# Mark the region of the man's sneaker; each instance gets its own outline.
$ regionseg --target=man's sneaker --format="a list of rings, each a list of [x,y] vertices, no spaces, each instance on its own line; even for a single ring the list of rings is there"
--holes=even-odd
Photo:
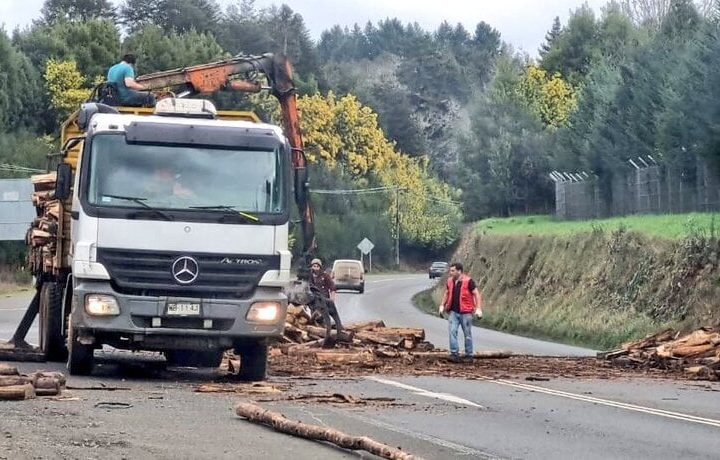
[[[456,363],[460,363],[461,361],[461,359],[459,355],[455,354],[450,354],[448,359],[449,359],[450,362]]]
[[[471,355],[465,355],[462,359],[463,362],[466,363],[472,363],[473,361],[473,356]]]

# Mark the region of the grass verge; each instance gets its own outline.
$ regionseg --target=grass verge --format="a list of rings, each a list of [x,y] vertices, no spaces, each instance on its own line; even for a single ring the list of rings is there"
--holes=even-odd
[[[476,231],[481,234],[510,235],[531,235],[535,236],[550,235],[573,235],[579,233],[603,231],[614,231],[620,229],[675,240],[699,234],[714,237],[720,233],[720,213],[689,213],[685,214],[641,215],[578,221],[558,221],[551,216],[543,215],[503,218],[493,218],[480,221],[476,224]]]
[[[643,336],[671,325],[659,324],[647,318],[628,313],[608,312],[599,311],[593,318],[576,316],[571,318],[573,312],[578,313],[578,309],[570,309],[564,312],[566,318],[559,318],[555,315],[541,316],[521,315],[513,311],[504,310],[499,313],[486,308],[482,320],[474,319],[474,325],[489,329],[535,339],[599,350],[613,349],[631,338]],[[436,316],[438,302],[433,295],[434,288],[416,294],[412,300],[416,308],[425,313]]]

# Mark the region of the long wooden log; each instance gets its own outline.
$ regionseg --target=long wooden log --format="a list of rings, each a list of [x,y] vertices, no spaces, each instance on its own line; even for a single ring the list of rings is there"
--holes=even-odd
[[[353,352],[354,351],[332,350],[317,350],[314,354],[318,362],[324,363],[347,364],[355,364],[371,362],[375,360],[375,357],[373,353],[364,350]]]
[[[373,320],[369,321],[356,323],[350,323],[343,328],[357,332],[364,330],[368,330],[385,327],[385,323],[381,320]]]
[[[34,382],[32,378],[27,376],[15,375],[0,375],[0,387],[13,386],[20,385],[24,385],[28,383],[33,384]]]
[[[355,334],[355,337],[365,342],[368,342],[400,348],[404,342],[404,338],[399,336],[395,336],[382,334],[371,331],[360,331]]]
[[[339,334],[335,331],[331,331],[331,335],[341,342],[352,343],[354,336],[355,335],[353,331],[342,330]],[[311,335],[315,335],[325,339],[326,336],[326,329],[321,327],[308,325],[303,328]]]
[[[305,355],[314,354],[317,348],[321,347],[325,339],[319,339],[313,341],[302,343],[304,344],[292,344],[288,346],[283,348],[283,353],[290,356],[295,355]]]
[[[0,364],[0,375],[4,375],[8,376],[19,375],[19,372],[16,366],[13,366],[5,364]]]
[[[343,448],[353,450],[363,450],[382,458],[394,460],[414,460],[419,458],[394,447],[376,441],[368,437],[362,436],[353,436],[332,428],[308,424],[302,422],[289,420],[280,413],[266,410],[256,404],[240,402],[235,409],[237,415],[246,419],[251,422],[268,425],[278,431],[307,439],[328,442]]]
[[[383,327],[381,328],[374,328],[369,331],[371,332],[385,335],[400,336],[406,338],[410,338],[418,342],[425,341],[425,330],[421,328],[395,327]]]
[[[0,387],[0,400],[18,400],[31,399],[35,397],[35,391],[33,385],[29,383],[25,383],[27,384],[10,386]]]
[[[478,359],[506,359],[514,356],[513,352],[509,351],[479,351],[474,353],[473,358]],[[428,351],[426,352],[410,352],[411,356],[426,357],[432,357],[443,358],[448,357],[448,351]]]
[[[657,348],[657,355],[664,358],[681,357],[700,357],[706,353],[715,351],[715,347],[712,343],[703,345],[687,346],[689,345],[669,346],[664,345]]]

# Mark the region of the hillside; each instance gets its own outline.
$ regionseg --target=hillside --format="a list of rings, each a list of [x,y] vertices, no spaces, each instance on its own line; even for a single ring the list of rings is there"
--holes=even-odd
[[[552,223],[548,218],[497,219],[482,221],[467,229],[454,256],[482,286],[486,305],[485,325],[493,328],[601,348],[611,348],[626,340],[666,327],[689,328],[720,322],[720,258],[720,243],[711,226],[704,226],[697,222],[714,222],[712,215],[675,216],[674,225],[662,225],[668,218],[664,216],[648,216],[624,219],[625,226],[618,226],[618,220]],[[690,222],[680,231],[683,222]]]

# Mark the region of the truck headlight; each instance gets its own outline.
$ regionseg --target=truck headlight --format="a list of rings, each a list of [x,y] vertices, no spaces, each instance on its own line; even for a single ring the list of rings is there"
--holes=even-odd
[[[278,320],[280,312],[280,306],[279,302],[267,301],[253,303],[246,316],[246,320],[253,322],[266,322],[270,323],[275,322]]]
[[[85,300],[85,310],[89,315],[98,316],[116,316],[120,314],[120,310],[117,301],[113,296],[105,295],[92,294],[90,295],[86,295]]]

